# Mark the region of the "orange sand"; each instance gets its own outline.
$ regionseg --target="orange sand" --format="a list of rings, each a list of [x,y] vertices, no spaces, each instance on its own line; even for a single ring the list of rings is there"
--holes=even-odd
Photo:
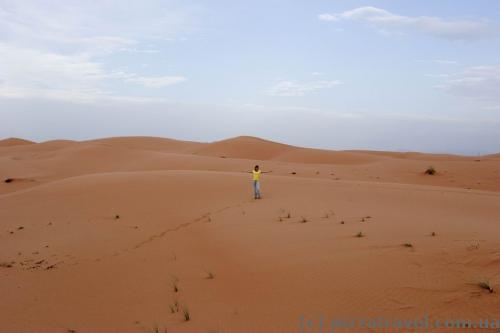
[[[299,332],[299,315],[312,319],[376,317],[403,319],[429,315],[434,318],[500,318],[500,300],[497,291],[490,293],[477,285],[485,279],[500,291],[500,161],[499,154],[479,157],[364,151],[334,151],[300,148],[245,136],[208,144],[146,137],[125,137],[80,142],[63,140],[35,143],[19,139],[0,140],[0,332],[153,332],[155,325],[173,332]],[[244,173],[256,164],[274,173],[262,175],[263,200],[253,201],[250,174]],[[439,173],[430,177],[422,172],[431,164]],[[172,314],[169,307],[177,301],[181,310]],[[184,322],[182,308],[188,308],[191,319]],[[370,330],[353,329],[336,332],[366,332]],[[366,237],[355,237],[360,230]]]

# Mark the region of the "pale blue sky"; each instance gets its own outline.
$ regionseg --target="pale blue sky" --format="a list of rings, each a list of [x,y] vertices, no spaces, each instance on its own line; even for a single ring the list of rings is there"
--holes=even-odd
[[[240,135],[253,135],[296,145],[340,149],[410,150],[474,154],[500,151],[500,3],[495,1],[171,1],[124,2],[120,1],[0,1],[0,137],[18,136],[39,141],[58,138],[77,139],[124,135],[146,135],[209,141]]]

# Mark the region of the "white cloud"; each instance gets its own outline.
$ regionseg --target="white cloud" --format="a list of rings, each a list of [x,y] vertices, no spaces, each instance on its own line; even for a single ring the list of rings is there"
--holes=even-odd
[[[183,82],[187,80],[184,76],[170,76],[150,77],[145,77],[139,76],[125,81],[137,83],[147,87],[157,88],[161,87],[168,86]]]
[[[454,40],[473,40],[487,37],[493,34],[493,29],[485,20],[465,20],[445,19],[440,17],[420,16],[405,16],[396,14],[381,8],[365,6],[353,9],[345,12],[332,14],[328,13],[319,14],[317,19],[325,21],[334,21],[349,20],[369,23],[381,31],[404,29],[412,29],[438,37]]]
[[[450,75],[448,79],[441,84],[440,87],[458,96],[467,97],[484,101],[494,101],[500,103],[500,65],[492,65],[488,66],[481,66],[469,67],[461,72]]]
[[[274,85],[268,89],[268,94],[274,96],[303,96],[310,93],[314,93],[320,90],[331,88],[338,85],[343,84],[337,80],[322,80],[316,81],[304,82],[285,80],[280,80]]]
[[[323,13],[325,14],[320,14],[318,15],[318,19],[326,21],[339,21],[340,19],[339,15],[335,14]]]
[[[129,48],[123,48],[118,51],[125,52],[136,53],[153,54],[160,53],[160,50],[156,49],[147,49]]]
[[[0,98],[40,98],[69,100],[85,102],[119,99],[149,100],[148,98],[123,96],[119,91],[123,83],[137,84],[147,88],[160,88],[186,81],[182,75],[159,75],[151,76],[127,72],[117,72],[109,57],[119,52],[134,53],[136,57],[146,56],[150,57],[159,52],[157,44],[178,39],[195,28],[193,9],[175,6],[172,2],[146,1],[124,5],[121,1],[89,2],[67,1],[57,1],[43,4],[38,1],[0,1],[0,53],[2,58],[0,64]]]
[[[473,102],[475,108],[487,111],[496,111],[500,110],[500,65],[479,66],[470,67],[460,72],[443,76],[444,81],[434,87],[441,89],[458,97],[466,98]]]
[[[458,61],[452,60],[440,59],[436,59],[432,62],[439,64],[446,65],[458,65],[459,63]]]
[[[95,2],[75,1],[56,1],[42,4],[39,0],[25,1],[1,1],[0,6],[0,30],[6,35],[13,36],[17,42],[36,47],[57,46],[64,46],[68,52],[83,52],[90,53],[115,50],[145,40],[174,40],[180,38],[196,29],[195,16],[197,9],[193,8],[177,6],[171,1],[153,1],[128,2],[125,6],[122,1],[115,0]]]
[[[62,100],[72,100],[78,102],[89,102],[117,99],[129,98],[116,93],[109,87],[112,81],[128,82],[154,88],[166,86],[183,82],[186,78],[179,76],[162,76],[152,77],[123,72],[110,72],[105,69],[102,63],[95,62],[88,55],[65,55],[26,48],[15,47],[0,43],[0,52],[2,59],[0,66],[0,97],[7,98],[42,98]]]

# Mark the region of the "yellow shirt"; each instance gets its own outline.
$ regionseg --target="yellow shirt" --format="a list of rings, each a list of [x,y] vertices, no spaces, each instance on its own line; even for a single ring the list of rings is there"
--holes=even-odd
[[[258,181],[260,180],[261,170],[258,171],[252,170],[253,176],[253,181]]]

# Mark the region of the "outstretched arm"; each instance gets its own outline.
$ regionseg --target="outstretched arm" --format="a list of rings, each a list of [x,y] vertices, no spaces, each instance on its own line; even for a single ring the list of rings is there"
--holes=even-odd
[[[271,173],[274,171],[270,170],[272,171],[261,171],[261,173]]]

